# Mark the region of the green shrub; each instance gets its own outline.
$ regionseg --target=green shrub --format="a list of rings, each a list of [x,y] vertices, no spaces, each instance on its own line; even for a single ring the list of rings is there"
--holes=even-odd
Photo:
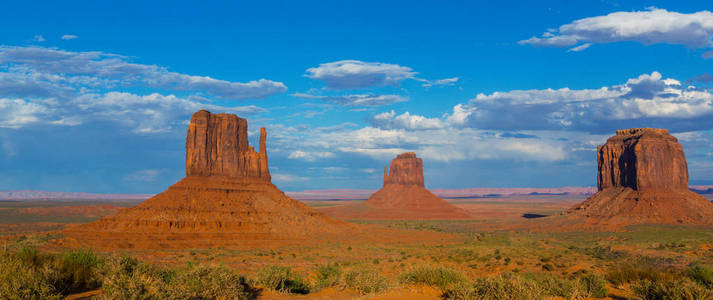
[[[247,283],[245,278],[239,275],[234,271],[224,267],[217,267],[200,264],[174,268],[163,268],[140,262],[134,258],[128,257],[112,257],[106,262],[104,270],[103,291],[102,298],[107,299],[134,299],[138,300],[149,299],[247,299],[254,298],[255,292]]]
[[[317,268],[315,287],[317,289],[322,289],[328,287],[336,286],[340,284],[342,277],[342,270],[336,265],[330,264],[326,264],[328,265],[321,266]]]
[[[65,253],[56,259],[53,266],[58,272],[55,284],[56,288],[64,294],[79,292],[95,289],[101,287],[100,268],[103,262],[92,250],[73,250]]]
[[[545,299],[555,297],[561,297],[567,299],[579,299],[593,297],[605,297],[607,292],[605,286],[605,281],[599,276],[589,275],[573,279],[563,279],[547,274],[529,274],[525,275],[509,274],[477,279],[470,284],[464,281],[450,285],[444,292],[444,297],[450,299],[499,299],[518,300],[523,299]]]
[[[34,251],[35,257],[31,257],[23,256],[29,252],[12,255],[7,253],[0,255],[0,299],[62,299],[61,293],[54,287],[52,277],[52,269],[34,265],[36,261],[33,259],[38,257],[36,251]]]
[[[694,265],[688,268],[688,276],[695,281],[709,288],[713,289],[713,267],[711,267],[700,265]]]
[[[627,263],[618,266],[610,270],[606,275],[607,280],[618,286],[628,283],[631,283],[643,280],[656,281],[668,280],[673,278],[673,274],[669,271],[664,271],[661,267],[646,263]]]
[[[438,287],[444,291],[451,285],[454,284],[467,281],[465,277],[462,273],[446,267],[441,267],[426,265],[422,265],[411,268],[401,275],[401,282],[415,284],[424,284]]]
[[[274,266],[269,266],[260,270],[257,274],[257,282],[266,288],[287,293],[308,294],[310,290],[308,284],[288,267]]]
[[[713,292],[712,290],[687,279],[676,279],[672,280],[663,280],[659,281],[643,280],[633,285],[632,286],[632,291],[643,300],[685,299],[699,300],[713,299]]]
[[[255,291],[247,284],[246,279],[230,269],[220,266],[211,266],[200,264],[196,266],[190,266],[178,269],[177,272],[161,272],[162,278],[166,283],[168,291],[167,293],[170,299],[244,299],[253,298]]]
[[[381,292],[389,288],[389,282],[375,270],[351,270],[353,271],[346,272],[344,276],[344,283],[345,287],[354,289],[363,295],[368,294]]]
[[[589,297],[602,298],[607,296],[608,291],[606,287],[606,282],[604,278],[600,276],[592,274],[588,274],[578,278],[579,283],[583,289],[585,295]]]

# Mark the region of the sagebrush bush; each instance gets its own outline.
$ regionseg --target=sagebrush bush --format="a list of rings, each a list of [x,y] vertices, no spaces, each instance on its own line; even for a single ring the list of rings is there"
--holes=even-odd
[[[321,289],[329,287],[337,286],[341,284],[342,276],[342,271],[340,267],[336,265],[331,264],[327,264],[317,268],[316,272],[315,285],[314,283],[315,289]]]
[[[567,299],[580,299],[594,297],[605,297],[607,293],[604,280],[594,275],[589,275],[572,279],[563,279],[547,274],[528,274],[524,275],[510,274],[504,274],[497,276],[476,279],[470,284],[464,281],[450,286],[445,290],[444,297],[451,299],[507,299],[511,300],[544,299],[555,297],[561,297]]]
[[[415,284],[424,284],[438,287],[439,288],[444,291],[451,285],[467,281],[466,277],[461,273],[448,267],[425,265],[422,265],[413,267],[403,273],[400,277],[401,282]]]
[[[688,276],[693,280],[709,288],[713,289],[713,267],[706,266],[700,265],[694,265],[689,267],[688,272]]]
[[[100,268],[104,261],[98,257],[92,250],[86,250],[71,250],[59,256],[54,262],[54,267],[58,272],[58,276],[55,283],[56,288],[65,294],[95,289],[101,287]]]
[[[653,281],[645,279],[638,282],[632,285],[632,290],[640,299],[645,300],[683,299],[700,300],[708,300],[713,299],[713,290],[687,279],[672,279]]]
[[[52,280],[52,270],[43,264],[35,265],[34,258],[23,257],[22,255],[27,254],[13,255],[9,253],[3,253],[0,257],[0,299],[62,299],[62,295],[54,286]]]
[[[295,273],[289,267],[275,266],[267,266],[258,271],[256,282],[269,289],[275,290],[280,292],[302,294],[307,294],[310,290],[309,286],[302,277]]]
[[[255,292],[247,283],[245,278],[230,269],[221,266],[195,265],[190,265],[174,268],[163,268],[140,262],[134,258],[128,257],[112,257],[106,263],[102,298],[107,299],[134,299],[138,300],[149,299],[249,299],[254,298]]]
[[[674,275],[670,270],[666,270],[662,267],[647,263],[625,263],[610,269],[606,275],[607,280],[608,280],[615,285],[620,286],[624,284],[631,283],[643,280],[656,281],[660,281],[673,279]]]
[[[378,271],[374,270],[352,270],[344,273],[344,284],[346,288],[352,288],[356,290],[362,295],[381,292],[389,288],[390,285],[387,279],[380,275]]]

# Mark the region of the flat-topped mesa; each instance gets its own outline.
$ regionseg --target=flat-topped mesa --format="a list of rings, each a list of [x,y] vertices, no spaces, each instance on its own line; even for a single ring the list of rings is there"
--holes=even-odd
[[[598,190],[602,190],[614,187],[627,187],[637,191],[652,190],[688,190],[688,169],[683,149],[675,137],[671,136],[667,129],[639,128],[617,130],[616,135],[609,138],[605,144],[598,147]]]
[[[252,178],[270,182],[271,178],[268,167],[268,162],[265,145],[266,141],[266,129],[261,127],[260,146],[259,152],[255,152],[253,147],[248,145],[247,120],[232,114],[213,114],[203,109],[193,114],[188,129],[186,141],[186,176],[220,176],[232,178]]]
[[[389,174],[386,166],[384,169],[384,186],[395,184],[424,186],[423,166],[422,159],[417,157],[414,152],[406,152],[408,153],[398,154],[396,158],[392,160],[390,167],[390,172]]]

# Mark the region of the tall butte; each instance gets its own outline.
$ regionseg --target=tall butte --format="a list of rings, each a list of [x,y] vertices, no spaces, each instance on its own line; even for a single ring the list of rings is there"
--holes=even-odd
[[[627,225],[638,224],[713,224],[713,203],[688,189],[688,171],[684,151],[681,145],[666,129],[637,128],[632,129],[619,130],[601,146],[597,148],[598,174],[598,192],[582,203],[570,209],[565,214],[575,219],[584,220],[583,224],[592,225],[592,229],[603,228],[616,228]]]
[[[385,166],[384,173],[383,187],[368,198],[363,204],[331,208],[326,208],[322,210],[326,215],[347,219],[467,219],[471,216],[464,210],[454,206],[433,194],[424,187],[423,164],[422,159],[417,157],[412,151],[398,155],[391,161],[390,170]]]
[[[65,232],[75,242],[101,248],[140,248],[147,249],[228,246],[262,246],[268,243],[279,241],[309,239],[328,233],[337,233],[348,226],[344,222],[332,220],[302,203],[291,199],[271,183],[266,146],[266,129],[261,127],[258,153],[248,144],[247,121],[232,114],[215,114],[202,110],[193,114],[188,129],[186,144],[186,177],[159,194],[134,207],[122,209],[115,215],[90,223],[68,228]]]

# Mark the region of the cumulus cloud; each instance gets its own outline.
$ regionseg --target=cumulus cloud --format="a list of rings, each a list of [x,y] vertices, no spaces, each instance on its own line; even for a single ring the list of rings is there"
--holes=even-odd
[[[670,128],[675,131],[687,131],[713,128],[713,91],[692,86],[683,86],[680,81],[673,79],[663,79],[660,73],[655,72],[630,79],[624,84],[594,89],[573,90],[568,88],[536,90],[517,90],[487,94],[479,94],[467,103],[454,107],[454,112],[446,118],[453,123],[480,129],[517,130],[564,130],[598,132],[608,132],[617,128],[649,126]]]
[[[76,126],[94,122],[107,122],[121,126],[133,132],[142,134],[168,132],[181,128],[192,113],[200,109],[249,115],[266,111],[258,106],[244,106],[228,107],[216,105],[203,95],[212,95],[220,99],[238,99],[250,96],[258,98],[287,89],[282,84],[262,79],[246,83],[231,82],[171,72],[156,66],[130,63],[125,57],[98,52],[74,52],[38,47],[0,47],[0,128],[17,129],[33,125]],[[196,93],[184,96],[155,93],[155,89],[174,91],[187,91]],[[138,87],[148,87],[148,93],[143,95],[125,92],[125,88]]]
[[[422,130],[435,129],[444,128],[444,122],[437,118],[429,118],[418,115],[413,115],[408,112],[398,115],[392,110],[390,112],[386,112],[375,115],[370,121],[374,126],[381,128],[390,129]]]
[[[344,60],[321,64],[317,67],[310,68],[306,70],[306,76],[312,79],[323,81],[328,88],[341,90],[348,89],[355,89],[379,86],[399,86],[403,80],[415,78],[416,73],[411,68],[392,64],[373,62],[366,62],[355,60]]]
[[[41,35],[36,35],[33,37],[33,41],[40,42],[44,42],[46,39]]]
[[[694,13],[681,13],[654,8],[643,11],[625,12],[616,12],[601,16],[592,17],[576,20],[571,23],[560,26],[558,29],[546,32],[539,37],[532,37],[518,43],[539,46],[568,47],[581,43],[582,45],[569,49],[573,51],[580,51],[586,49],[591,44],[597,44],[627,41],[634,41],[647,45],[663,43],[683,45],[690,48],[713,48],[713,14],[709,11],[702,11]]]
[[[11,128],[15,129],[30,124],[39,122],[43,115],[48,114],[48,109],[41,105],[33,103],[20,99],[8,99],[0,98],[0,128]]]
[[[216,79],[205,76],[197,76],[168,71],[167,69],[160,66],[131,63],[127,57],[114,54],[99,52],[75,52],[39,47],[0,47],[0,64],[8,65],[7,71],[14,73],[24,73],[48,77],[55,74],[55,83],[67,86],[82,85],[92,87],[142,86],[180,91],[204,92],[220,99],[258,99],[284,92],[288,89],[283,83],[264,79],[255,80],[247,82],[234,82]]]
[[[76,35],[65,34],[67,35],[62,35],[61,38],[63,40],[71,40],[76,39],[79,37]]]

